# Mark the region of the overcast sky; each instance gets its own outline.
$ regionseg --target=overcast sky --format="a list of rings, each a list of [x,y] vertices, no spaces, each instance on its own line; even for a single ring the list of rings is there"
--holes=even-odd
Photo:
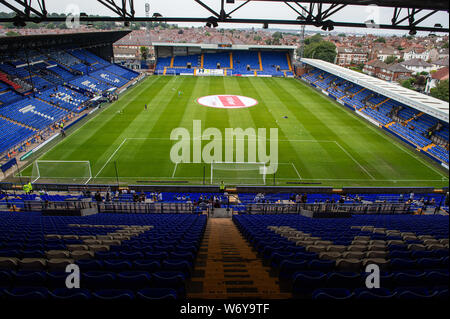
[[[208,17],[212,14],[206,10],[193,0],[134,0],[136,16],[145,16],[145,3],[150,3],[150,15],[157,12],[167,17]],[[284,3],[276,3],[265,1],[256,1],[248,4],[232,15],[233,18],[256,18],[279,19],[291,19],[295,20],[298,15]],[[393,8],[380,8],[360,6],[351,6],[332,16],[331,19],[347,22],[363,22],[369,19],[374,19],[376,23],[389,24],[392,17]],[[46,3],[48,12],[66,12],[71,5],[77,5],[82,13],[114,16],[114,13],[95,0],[46,0]],[[402,35],[408,33],[404,31],[381,30],[367,29],[361,29],[335,28],[335,31],[342,32],[372,33],[383,34],[393,34]],[[427,20],[422,25],[433,25],[438,22],[447,28],[449,24],[449,18],[448,13],[440,12]],[[218,26],[224,28],[245,28],[254,27],[258,28],[262,25],[253,25],[231,24],[223,23]],[[203,0],[203,2],[209,5],[217,11],[220,11],[220,0]],[[236,4],[226,4],[225,10],[228,12],[242,3],[242,0],[236,0]],[[280,25],[271,25],[269,28],[300,29],[300,27]],[[306,29],[312,31],[320,31],[320,28],[316,28],[312,26],[307,26]],[[201,26],[201,24],[185,24],[177,23],[181,26]],[[11,11],[2,5],[0,5],[0,11]],[[122,0],[114,0],[119,4]]]

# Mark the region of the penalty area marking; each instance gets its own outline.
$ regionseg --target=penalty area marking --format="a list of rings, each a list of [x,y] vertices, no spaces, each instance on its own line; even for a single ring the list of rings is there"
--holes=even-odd
[[[303,178],[299,173],[296,167],[292,162],[288,163],[277,163],[280,164],[287,164],[292,166],[300,180],[308,181],[315,181],[319,180],[328,181],[365,181],[388,182],[427,182],[444,181],[449,179],[441,174],[442,178],[441,180],[429,179],[431,180],[403,179],[392,180],[390,179],[377,179],[375,178],[346,150],[336,141],[328,140],[315,140],[283,139],[277,141],[294,142],[321,142],[334,143],[372,179],[331,179],[321,178],[317,179],[311,178]],[[93,178],[96,179],[103,170],[105,168],[127,140],[170,140],[170,138],[134,137],[130,138],[125,138],[119,146],[118,146],[105,163]],[[178,165],[178,163],[175,163],[174,171],[171,177],[165,177],[168,178],[174,178],[175,176]],[[417,158],[400,147],[397,147],[412,157]],[[144,177],[121,177],[124,178],[149,178],[149,176]],[[279,180],[288,180],[293,178],[276,178]],[[109,177],[99,177],[102,178],[111,178]],[[176,178],[184,178],[180,176]]]
[[[295,165],[291,162],[291,164],[295,171],[299,179],[302,180],[302,178],[297,169]]]
[[[367,169],[362,166],[350,153],[346,150],[336,141],[335,142],[341,149],[345,153],[367,174],[372,180],[376,180],[367,170]]]

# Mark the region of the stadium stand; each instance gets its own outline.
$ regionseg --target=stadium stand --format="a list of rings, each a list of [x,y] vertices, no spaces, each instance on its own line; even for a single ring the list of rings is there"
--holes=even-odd
[[[350,107],[373,119],[376,123],[409,142],[411,144],[425,152],[430,156],[440,162],[448,164],[449,130],[449,125],[429,115],[422,113],[403,104],[355,84],[316,68],[312,68],[310,71],[300,76],[307,82],[326,91],[329,96],[341,101]]]
[[[160,57],[157,62],[156,69],[156,74],[177,74],[184,73],[193,74],[195,69],[218,69],[218,65],[221,69],[232,70],[231,75],[249,75],[253,76],[264,75],[283,77],[288,76],[293,76],[292,67],[290,64],[290,59],[285,51],[276,52],[254,51],[237,50],[235,51],[229,51],[214,53],[205,53],[193,55],[166,57]],[[187,68],[189,63],[192,68]]]
[[[102,213],[83,217],[69,216],[45,216],[38,212],[0,212],[0,286],[5,299],[91,299],[95,300],[166,299],[185,298],[189,292],[191,279],[196,268],[202,240],[207,233],[207,215],[195,210],[196,214],[150,213]],[[251,262],[270,266],[270,273],[278,279],[281,288],[291,292],[294,297],[314,299],[363,299],[446,298],[448,294],[448,216],[434,215],[419,216],[403,215],[368,215],[363,213],[346,218],[310,218],[295,214],[248,214],[242,211],[233,215],[232,220],[244,239],[242,244],[252,246],[257,255]],[[0,204],[20,206],[20,201],[33,201],[37,203],[73,200],[83,201],[92,195],[42,194],[9,194],[1,193]],[[402,202],[408,199],[442,202],[444,194],[350,194],[345,196],[345,204],[363,200]],[[146,193],[168,203],[208,200],[213,195],[225,201],[224,196],[218,193],[195,193],[163,192],[165,193]],[[76,264],[81,268],[83,288],[74,290],[66,289],[64,267],[71,262]],[[242,193],[238,197],[244,202],[254,204],[262,200],[273,202],[295,198],[295,193],[266,194]],[[375,263],[380,266],[383,288],[371,290],[365,288],[365,265]],[[308,194],[307,202],[339,200],[344,198],[336,194]],[[126,204],[134,194],[122,194],[116,200]]]
[[[85,107],[81,105],[89,99],[89,98],[85,96],[78,92],[69,89],[63,86],[59,86],[52,89],[47,90],[36,95],[41,99],[63,108],[69,111],[80,113]]]
[[[41,130],[62,119],[71,112],[80,113],[85,109],[85,104],[92,94],[103,94],[109,90],[121,87],[138,76],[138,73],[108,62],[85,49],[67,50],[48,49],[41,52],[30,50],[29,55],[30,69],[23,52],[18,52],[0,63],[0,115],[6,118],[6,121],[2,120],[2,124],[10,135],[3,135],[10,140],[2,141],[1,153],[6,151],[30,137],[34,129]],[[34,95],[30,95],[34,86]],[[80,71],[87,74],[82,75]],[[65,86],[70,84],[71,88]],[[22,124],[27,127],[19,126]]]
[[[199,249],[199,244],[205,228],[206,216],[189,214],[141,214],[137,215],[107,214],[95,215],[87,217],[45,217],[38,213],[20,215],[13,213],[0,213],[0,285],[5,298],[48,299],[85,299],[116,300],[137,298],[144,299],[171,299],[184,297],[186,281],[191,275],[192,263]],[[65,288],[65,265],[75,262],[82,272],[83,289],[74,291]]]
[[[448,270],[448,217],[440,216],[371,216],[364,215],[345,219],[313,219],[296,215],[283,214],[279,215],[234,215],[233,220],[243,235],[259,253],[265,261],[279,277],[280,282],[290,288],[295,296],[317,299],[389,298],[404,299],[415,295],[435,298],[448,293]],[[368,263],[377,263],[382,269],[381,280],[384,284],[382,289],[369,290],[363,287],[366,274],[363,270]]]
[[[70,82],[71,84],[90,92],[95,93],[100,93],[100,94],[106,91],[112,87],[108,84],[102,81],[96,79],[92,77],[85,75],[75,79]]]
[[[69,113],[67,111],[42,101],[32,98],[27,98],[0,108],[0,115],[36,129],[42,129],[61,119]]]
[[[13,147],[13,146],[22,142],[33,135],[34,131],[30,129],[12,122],[0,117],[0,153],[2,153]]]
[[[104,70],[99,70],[89,74],[90,76],[99,80],[105,82],[116,87],[120,87],[124,85],[128,82],[128,80]]]

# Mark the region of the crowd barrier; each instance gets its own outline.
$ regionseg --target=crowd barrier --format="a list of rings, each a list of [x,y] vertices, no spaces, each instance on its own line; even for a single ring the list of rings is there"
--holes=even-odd
[[[169,203],[121,202],[107,202],[79,201],[63,201],[59,202],[37,201],[25,201],[24,206],[24,211],[40,211],[44,212],[55,211],[60,212],[65,211],[69,213],[74,212],[95,210],[99,213],[127,213],[134,214],[165,213],[193,213],[197,212],[208,211],[213,208],[206,204],[196,205],[192,203]],[[371,203],[351,204],[329,203],[299,204],[294,203],[290,204],[280,203],[249,203],[251,204],[239,205],[241,212],[248,214],[278,214],[291,213],[298,214],[307,211],[317,214],[324,213],[367,214],[407,214],[412,212],[410,204],[402,203]]]

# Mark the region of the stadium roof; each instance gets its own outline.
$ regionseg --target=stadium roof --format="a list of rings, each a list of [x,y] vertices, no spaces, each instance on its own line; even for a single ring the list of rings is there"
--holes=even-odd
[[[416,0],[308,0],[302,2],[316,3],[329,4],[333,3],[334,4],[359,5],[375,5],[385,7],[410,8],[433,9],[441,9],[446,10],[450,7],[447,0],[436,0],[432,1]],[[300,0],[250,0],[253,1],[257,1],[290,2],[296,2]]]
[[[282,50],[294,50],[298,47],[294,46],[272,45],[253,45],[231,44],[215,44],[193,43],[176,43],[158,42],[154,42],[151,44],[155,47],[199,47],[206,50],[216,49],[235,50],[244,50],[259,49]]]
[[[52,48],[56,48],[61,49],[70,46],[75,46],[92,47],[98,45],[109,44],[115,42],[132,31],[127,30],[122,31],[109,31],[87,32],[74,33],[52,34],[41,34],[20,36],[2,37],[0,39],[0,55],[4,53],[13,52],[29,49]]]
[[[417,92],[403,87],[397,84],[389,82],[361,73],[321,60],[302,58],[302,62],[338,76],[366,88],[402,103],[408,106],[430,115],[448,123],[449,121],[449,103]]]

